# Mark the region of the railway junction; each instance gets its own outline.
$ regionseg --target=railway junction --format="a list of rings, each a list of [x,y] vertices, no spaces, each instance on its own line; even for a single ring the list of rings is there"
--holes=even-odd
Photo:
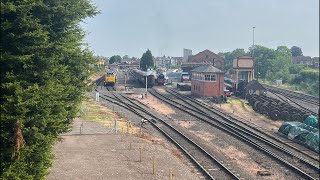
[[[112,87],[104,87],[102,77],[96,81],[97,87],[91,94],[93,98],[99,93],[98,103],[118,113],[137,128],[137,136],[141,138],[141,134],[147,134],[162,141],[164,146],[175,147],[183,157],[180,162],[188,173],[192,172],[190,179],[305,179],[319,179],[319,153],[304,146],[281,136],[277,132],[283,121],[276,121],[256,112],[243,100],[233,97],[224,104],[215,104],[207,98],[192,96],[190,92],[182,92],[177,90],[175,84],[164,86],[156,86],[148,88],[147,95],[144,85],[139,84],[138,80],[131,76],[125,79],[124,72],[119,71],[117,83]],[[170,172],[168,178],[189,179],[178,173],[174,178]],[[166,176],[154,176],[155,179],[162,179]],[[149,176],[141,176],[140,179],[149,179]],[[161,154],[158,159],[166,158]],[[125,168],[133,168],[129,166]]]

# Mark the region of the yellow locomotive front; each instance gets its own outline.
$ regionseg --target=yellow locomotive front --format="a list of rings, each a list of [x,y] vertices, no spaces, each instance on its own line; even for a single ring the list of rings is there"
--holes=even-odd
[[[117,71],[115,70],[109,70],[105,75],[104,85],[107,86],[113,86],[116,82]]]

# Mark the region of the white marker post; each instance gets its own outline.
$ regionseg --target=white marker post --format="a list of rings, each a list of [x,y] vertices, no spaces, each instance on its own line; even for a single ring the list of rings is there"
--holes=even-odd
[[[99,102],[99,92],[96,92],[96,101]]]

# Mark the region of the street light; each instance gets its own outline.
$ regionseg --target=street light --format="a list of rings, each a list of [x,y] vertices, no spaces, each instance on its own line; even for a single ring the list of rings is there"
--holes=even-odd
[[[252,52],[252,57],[254,60],[254,52],[255,48],[254,39],[254,31],[256,27],[252,27],[253,31],[253,44],[252,49],[253,47]],[[257,73],[257,82],[258,80],[260,75],[259,70],[259,66],[258,61],[256,61],[256,65],[257,69],[256,67]]]
[[[254,31],[255,27],[251,27],[253,28],[253,44],[252,57],[254,57]]]

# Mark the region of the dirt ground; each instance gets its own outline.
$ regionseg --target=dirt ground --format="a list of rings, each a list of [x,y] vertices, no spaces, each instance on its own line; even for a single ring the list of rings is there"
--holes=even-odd
[[[91,122],[80,119],[76,119],[74,123],[74,127],[71,132],[62,136],[62,141],[58,143],[54,146],[54,152],[56,157],[50,173],[46,179],[51,180],[90,179],[126,179],[130,180],[141,179],[169,179],[169,172],[172,172],[174,179],[200,179],[191,165],[187,165],[182,162],[184,158],[177,149],[169,149],[163,145],[161,139],[154,138],[149,135],[144,135],[144,139],[126,134],[119,134],[115,135],[113,130],[106,128],[95,122]],[[156,175],[153,174],[153,164],[155,158]],[[81,136],[79,130],[82,124],[83,129]],[[142,157],[140,163],[140,149],[141,147]]]
[[[216,107],[220,109],[229,114],[231,114],[239,117],[250,122],[251,123],[269,131],[276,132],[279,128],[282,125],[283,121],[274,121],[270,119],[267,118],[267,117],[253,111],[253,110],[249,105],[245,104],[245,100],[240,99],[236,98],[229,98],[227,103],[223,104],[212,104]]]
[[[160,100],[151,95],[147,95],[149,96],[146,98],[138,98],[137,96],[134,98],[138,99],[141,102],[151,107],[151,108],[155,109],[160,113],[166,115],[174,114],[176,112],[173,109],[166,104]]]

